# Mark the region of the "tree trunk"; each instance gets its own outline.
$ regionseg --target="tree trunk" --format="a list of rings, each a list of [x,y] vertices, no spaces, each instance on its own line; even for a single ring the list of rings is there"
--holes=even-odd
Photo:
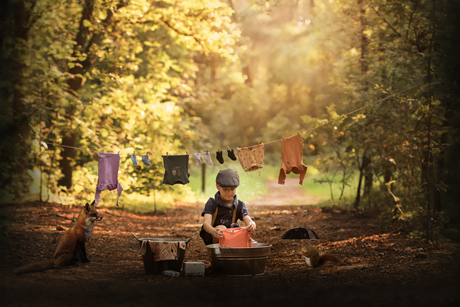
[[[72,173],[73,171],[71,163],[75,158],[76,132],[72,130],[64,131],[64,135],[62,143],[64,149],[61,153],[60,167],[63,177],[59,180],[58,184],[69,188],[72,186]],[[89,38],[88,28],[84,26],[84,20],[91,20],[94,2],[91,0],[85,0],[83,4],[83,9],[79,25],[79,31],[76,37],[76,44],[73,51],[72,57],[77,58],[79,53],[85,52]],[[82,78],[75,75],[79,74],[83,75],[85,71],[89,69],[90,61],[86,60],[77,62],[75,66],[69,70],[69,73],[75,76],[67,80],[70,92],[73,96],[77,97],[82,85]],[[67,122],[71,122],[75,111],[75,108],[72,103],[66,110],[65,118]]]
[[[206,182],[206,164],[204,163],[200,164],[202,165],[201,169],[202,173],[202,190],[203,194],[205,192]]]
[[[432,221],[434,217],[431,211],[432,199],[432,191],[435,191],[437,183],[435,174],[433,168],[433,175],[431,169],[434,165],[434,161],[432,147],[432,125],[433,109],[432,98],[434,94],[432,87],[428,92],[427,102],[428,100],[428,110],[426,116],[426,138],[427,138],[422,165],[422,183],[425,189],[426,213],[426,238],[427,243],[433,240],[433,236]],[[435,4],[434,2],[431,15],[432,21],[432,33],[429,49],[431,55],[433,51],[433,41],[435,34]],[[428,57],[427,68],[427,82],[430,86],[432,82],[431,61],[432,57]],[[434,177],[432,181],[431,175]]]
[[[368,28],[368,24],[366,14],[367,9],[365,5],[362,0],[358,0],[358,4],[360,12],[361,30],[361,59],[360,57],[361,65],[362,76],[363,92],[367,92],[369,87],[369,83],[367,78],[368,64],[368,52],[369,38],[365,32]]]
[[[29,138],[28,115],[24,101],[25,96],[23,91],[24,85],[23,72],[26,67],[24,63],[22,50],[16,50],[11,60],[13,64],[11,73],[13,101],[12,100],[13,116],[13,121],[14,125],[18,125],[12,130],[18,134],[11,137],[15,139],[18,151],[15,154],[19,163],[15,163],[14,173],[21,174],[25,172],[27,165],[27,160],[26,156],[28,152],[28,145],[27,143]],[[29,22],[30,16],[30,9],[26,8],[23,1],[11,1],[14,18],[14,39],[21,39],[21,41],[26,43],[28,41],[30,26]],[[9,1],[8,1],[2,5],[8,11],[8,7]],[[14,42],[14,48],[17,48],[18,42]],[[4,36],[9,34],[2,34],[2,44]],[[19,48],[25,48],[22,44]]]
[[[432,161],[432,152],[431,148],[432,144],[431,139],[431,121],[432,105],[430,100],[429,109],[426,120],[427,136],[427,140],[426,145],[427,149],[425,150],[422,165],[422,184],[425,190],[426,214],[426,240],[428,241],[432,239],[431,226],[431,217],[432,219],[431,210],[431,192],[433,185],[433,181],[429,179],[431,175],[430,170],[430,165]]]
[[[383,174],[385,197],[385,206],[390,205],[391,207],[391,204],[388,204],[386,194],[387,189],[391,194],[392,190],[392,184],[387,185],[391,180],[393,176],[391,169],[387,166],[384,166]]]
[[[443,144],[448,144],[448,133],[441,134],[441,139],[440,143],[442,147],[441,148],[442,150],[440,154],[440,158],[438,159],[437,168],[437,182],[445,182],[445,178],[444,174],[445,168],[445,159],[446,149]],[[444,114],[443,123],[443,130],[447,130],[450,126],[450,124],[453,114],[450,109],[453,109],[454,103],[451,99],[447,99],[447,104],[448,106]],[[442,205],[441,190],[440,188],[436,188],[434,194],[435,192],[434,199],[434,216],[436,217],[438,213],[442,211],[443,207]]]
[[[360,171],[358,185],[357,192],[355,200],[354,207],[356,209],[358,209],[360,202],[362,180],[363,176],[363,172],[361,168],[358,170]]]
[[[371,163],[371,161],[370,157],[367,165],[364,171],[365,173],[364,177],[365,181],[364,190],[364,197],[367,197],[368,201],[369,209],[370,212],[371,206],[371,191],[373,184],[373,171],[370,161]]]
[[[366,6],[362,0],[358,0],[357,4],[359,8],[360,14],[361,30],[361,55],[360,59],[361,63],[362,83],[362,92],[368,92],[369,84],[367,79],[368,65],[368,50],[369,40],[365,32],[368,28],[368,24],[366,16]],[[360,203],[362,180],[366,172],[366,178],[365,182],[364,195],[366,195],[367,188],[371,189],[369,188],[368,177],[367,173],[370,173],[370,177],[372,182],[372,171],[367,169],[370,164],[370,160],[367,156],[367,150],[365,150],[362,157],[362,164],[359,168],[360,174],[357,192],[355,203],[355,209],[358,209]]]
[[[364,176],[364,171],[367,167],[370,162],[370,160],[367,156],[367,149],[365,149],[362,158],[362,162],[360,166],[359,161],[359,157],[356,159],[358,159],[359,177],[357,192],[355,200],[354,207],[357,210],[360,204],[361,192],[362,180]]]

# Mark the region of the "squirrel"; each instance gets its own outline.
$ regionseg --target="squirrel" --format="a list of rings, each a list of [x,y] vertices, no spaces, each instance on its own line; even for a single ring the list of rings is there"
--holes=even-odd
[[[318,250],[313,247],[308,241],[305,246],[302,247],[301,251],[301,255],[305,258],[306,262],[307,265],[312,268],[318,267],[322,265],[327,262],[334,262],[339,264],[342,263],[342,260],[335,256],[327,253],[320,255],[319,254]]]

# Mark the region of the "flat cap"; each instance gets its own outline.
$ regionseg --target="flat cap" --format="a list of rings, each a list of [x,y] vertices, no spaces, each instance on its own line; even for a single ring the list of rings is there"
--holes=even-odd
[[[239,176],[237,172],[235,170],[231,169],[223,169],[221,170],[220,170],[216,177],[216,184],[217,184],[222,187],[226,187],[235,188],[239,186]]]

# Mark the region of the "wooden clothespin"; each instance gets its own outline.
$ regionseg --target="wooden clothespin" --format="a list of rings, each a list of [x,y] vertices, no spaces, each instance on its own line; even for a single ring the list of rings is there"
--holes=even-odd
[[[298,136],[300,136],[300,132],[299,131],[297,132]]]
[[[169,153],[167,151],[166,155],[168,159],[169,156]]]
[[[186,154],[189,155],[188,149],[187,151],[186,149]]]
[[[146,155],[148,155],[148,156],[152,154],[147,151]]]
[[[244,144],[242,144],[242,149],[244,149]]]
[[[219,147],[218,150],[219,154],[221,151]]]
[[[231,149],[228,145],[228,150],[232,151],[231,150]]]
[[[260,141],[258,141],[258,146],[260,146]]]

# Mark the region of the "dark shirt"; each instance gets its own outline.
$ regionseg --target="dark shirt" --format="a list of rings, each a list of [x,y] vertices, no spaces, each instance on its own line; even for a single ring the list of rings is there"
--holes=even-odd
[[[214,227],[219,225],[223,225],[227,227],[227,228],[231,228],[232,219],[233,215],[233,210],[237,210],[236,218],[235,223],[238,219],[243,220],[244,216],[249,215],[246,207],[244,202],[238,200],[236,195],[235,195],[232,206],[228,206],[225,202],[223,202],[220,196],[220,192],[217,192],[214,199],[210,198],[206,203],[203,211],[200,216],[204,216],[206,213],[213,215],[218,205],[219,207],[216,219],[212,226]]]
[[[190,175],[188,172],[188,168],[189,156],[187,155],[170,155],[166,156],[162,156],[163,158],[165,170],[164,178],[162,184],[167,184],[172,185],[180,183],[181,184],[185,184],[190,183],[188,179]]]

